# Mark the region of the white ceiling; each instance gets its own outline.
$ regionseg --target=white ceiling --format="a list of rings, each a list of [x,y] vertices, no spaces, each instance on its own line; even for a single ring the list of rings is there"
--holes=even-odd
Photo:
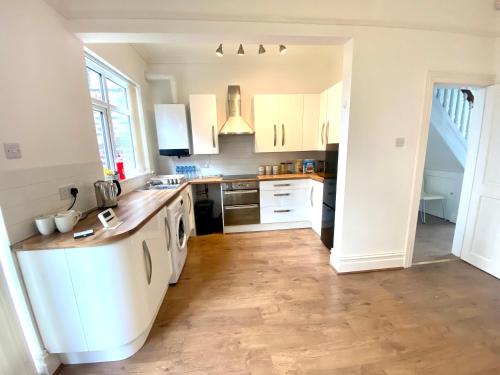
[[[251,64],[257,61],[272,64],[290,64],[311,65],[311,62],[321,61],[323,63],[330,63],[341,58],[342,54],[342,46],[336,46],[292,45],[287,45],[287,52],[281,56],[278,52],[278,45],[274,44],[272,45],[264,44],[267,53],[260,55],[258,53],[258,44],[242,44],[246,55],[242,56],[237,56],[238,44],[223,44],[224,57],[220,57],[216,56],[215,51],[219,43],[201,44],[131,44],[146,62],[151,63],[211,63],[218,64],[222,63],[237,64]]]
[[[287,22],[325,24],[385,26],[455,31],[477,33],[490,33],[498,31],[499,19],[494,0],[316,0],[312,1],[298,0],[188,0],[44,0],[65,17],[71,20],[94,19],[120,19],[124,20],[147,19],[234,21]]]

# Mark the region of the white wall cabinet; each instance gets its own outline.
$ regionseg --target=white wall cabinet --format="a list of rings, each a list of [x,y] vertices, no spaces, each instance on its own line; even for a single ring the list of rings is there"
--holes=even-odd
[[[255,152],[275,152],[298,151],[302,150],[302,137],[303,95],[292,95],[254,95]]]
[[[312,180],[310,181],[309,200],[309,218],[311,222],[312,228],[318,235],[321,235],[322,217],[323,193],[323,183],[316,181]]]
[[[58,353],[63,363],[78,363],[117,360],[128,357],[137,351],[144,343],[167,290],[170,276],[172,272],[170,254],[167,249],[165,237],[164,209],[145,224],[141,229],[130,237],[109,245],[95,247],[52,250],[20,251],[17,254],[28,294],[45,347],[51,353]]]
[[[320,94],[307,94],[303,96],[303,112],[302,133],[303,135],[302,150],[307,151],[320,150],[324,147],[321,141],[320,108]]]
[[[189,97],[191,124],[193,147],[193,154],[219,154],[218,137],[218,127],[216,101],[216,95],[190,95]]]
[[[319,134],[320,150],[324,150],[327,143],[338,143],[340,139],[341,111],[342,91],[342,82],[340,82],[324,91],[320,95],[320,111]]]

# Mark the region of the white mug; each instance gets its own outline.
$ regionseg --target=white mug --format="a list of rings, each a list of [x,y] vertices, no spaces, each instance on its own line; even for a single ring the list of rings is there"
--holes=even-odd
[[[43,235],[48,235],[52,234],[55,230],[55,222],[54,218],[55,216],[51,214],[47,215],[43,215],[36,218],[35,217],[35,221],[38,231]]]
[[[62,213],[58,213],[55,217],[55,224],[58,230],[62,233],[66,233],[71,231],[81,218],[81,213],[74,210],[70,210]]]

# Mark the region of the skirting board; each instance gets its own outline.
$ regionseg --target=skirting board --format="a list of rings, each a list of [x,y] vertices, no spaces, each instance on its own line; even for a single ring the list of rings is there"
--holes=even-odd
[[[404,267],[404,251],[378,253],[366,255],[348,256],[342,256],[338,254],[339,252],[332,249],[330,259],[330,263],[337,273],[342,273],[383,269],[397,268]]]
[[[225,234],[226,233],[232,233],[251,232],[260,231],[279,230],[290,229],[309,228],[313,227],[310,221],[301,221],[299,222],[272,223],[262,224],[236,225],[234,226],[224,226],[223,230]]]

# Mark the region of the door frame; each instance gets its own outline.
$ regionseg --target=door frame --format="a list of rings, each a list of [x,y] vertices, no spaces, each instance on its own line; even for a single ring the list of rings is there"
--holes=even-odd
[[[417,151],[413,169],[412,184],[410,200],[409,215],[407,222],[407,226],[405,244],[404,267],[408,268],[412,266],[412,262],[418,218],[418,214],[427,148],[428,136],[430,125],[434,87],[437,84],[455,86],[467,86],[486,87],[495,84],[495,75],[487,75],[471,74],[430,71],[427,76],[425,88],[420,134],[417,140]],[[474,177],[474,168],[467,168],[467,170],[472,170],[466,181],[465,174],[464,176],[462,192],[460,202],[469,201]],[[467,158],[466,167],[472,162],[474,166],[477,157],[480,128],[481,122],[479,128],[472,137],[477,140],[469,154],[473,154],[473,158]],[[460,254],[462,245],[463,232],[460,239],[460,235],[456,236],[457,241],[454,240],[454,255]],[[457,219],[466,220],[466,215],[459,215]]]

